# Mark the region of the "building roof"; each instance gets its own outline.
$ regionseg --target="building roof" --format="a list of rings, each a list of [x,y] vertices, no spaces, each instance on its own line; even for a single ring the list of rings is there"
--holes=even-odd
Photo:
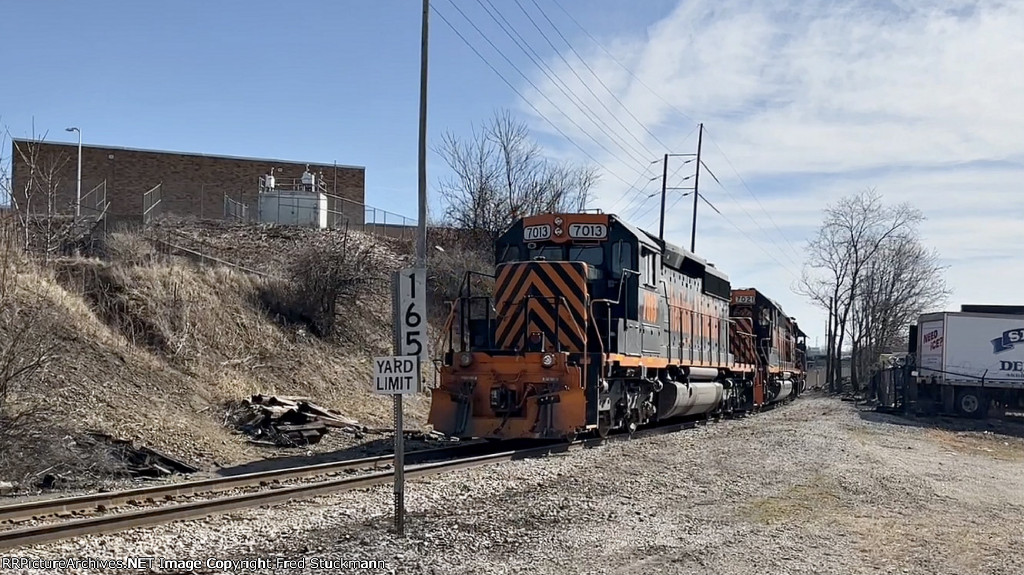
[[[82,147],[92,149],[149,153],[160,154],[166,154],[223,159],[240,160],[270,163],[305,165],[315,165],[319,167],[330,166],[335,166],[335,164],[321,162],[264,158],[190,152],[185,152],[173,150],[163,150],[101,145],[90,145],[83,142]],[[50,145],[66,146],[77,149],[78,144],[74,142],[46,141],[35,140],[24,138],[12,138],[12,143],[38,143]],[[337,164],[336,168],[365,170],[365,166]]]

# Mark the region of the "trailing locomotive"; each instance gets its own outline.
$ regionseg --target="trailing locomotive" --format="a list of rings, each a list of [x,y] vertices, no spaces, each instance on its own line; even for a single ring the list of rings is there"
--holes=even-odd
[[[499,439],[526,438],[569,438],[591,431],[603,436],[616,429],[635,430],[641,426],[666,419],[752,411],[774,402],[794,397],[803,391],[805,336],[776,303],[754,289],[732,290],[727,274],[691,252],[662,241],[611,214],[541,214],[521,219],[495,242],[496,272],[491,293],[473,294],[468,280],[449,317],[447,348],[440,371],[440,385],[433,390],[429,421],[436,430],[454,436]]]

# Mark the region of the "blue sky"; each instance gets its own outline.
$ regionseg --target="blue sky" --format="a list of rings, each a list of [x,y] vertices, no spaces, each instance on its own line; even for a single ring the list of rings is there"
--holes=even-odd
[[[49,131],[48,140],[72,139],[63,127],[79,125],[86,143],[324,162],[367,166],[367,203],[414,216],[417,178],[417,130],[421,4],[413,0],[352,0],[280,2],[258,0],[209,2],[189,0],[166,3],[127,1],[68,2],[0,0],[0,37],[4,38],[5,84],[12,89],[0,91],[0,121],[16,136],[28,136],[34,116],[37,131]],[[434,14],[431,27],[428,131],[432,139],[446,129],[466,131],[498,107],[515,107],[516,95]],[[563,6],[597,35],[625,26],[638,30],[671,10],[673,2],[647,1],[640,12],[621,2],[562,0]],[[459,5],[486,32],[498,31],[477,3],[459,0]],[[458,24],[459,15],[446,0],[437,0],[436,7]],[[522,14],[505,6],[509,20],[527,26]],[[431,162],[429,177],[434,183],[441,167]],[[476,33],[462,20],[465,34]],[[573,25],[561,14],[564,27]]]
[[[823,337],[824,315],[791,290],[801,271],[804,244],[819,222],[823,207],[844,195],[873,186],[891,203],[908,201],[924,211],[923,238],[943,255],[953,293],[947,310],[965,303],[1021,303],[1017,286],[1024,285],[1024,266],[1015,265],[1024,247],[1024,193],[1024,143],[1023,4],[965,0],[783,0],[771,3],[725,0],[557,0],[604,48],[597,46],[550,0],[434,0],[434,5],[527,100],[521,98],[432,13],[428,134],[432,142],[446,129],[462,134],[503,106],[524,118],[552,157],[598,163],[603,173],[593,206],[613,210],[647,229],[657,229],[656,191],[660,154],[696,151],[695,123],[706,122],[704,160],[721,184],[702,174],[701,189],[722,215],[700,205],[696,250],[728,273],[736,286],[759,286],[799,319],[812,340]],[[80,125],[87,143],[360,165],[367,166],[367,203],[415,216],[420,2],[411,0],[109,2],[0,1],[4,89],[0,90],[0,124],[17,137],[29,136],[32,124],[51,139],[71,141],[63,127]],[[688,246],[691,202],[672,196],[666,220],[666,239]],[[492,4],[551,69],[541,71],[487,15]],[[524,79],[465,21],[456,4],[525,75]],[[691,169],[673,157],[671,185],[682,186]],[[538,3],[572,45],[574,53],[545,25]],[[431,187],[445,171],[433,153],[427,162]],[[547,29],[555,49],[538,33],[524,11]]]

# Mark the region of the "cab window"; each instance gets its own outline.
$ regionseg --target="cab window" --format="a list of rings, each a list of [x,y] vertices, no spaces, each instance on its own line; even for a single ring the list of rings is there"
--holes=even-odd
[[[519,246],[510,244],[500,248],[498,262],[510,262],[519,261],[520,258],[519,253]]]
[[[635,266],[633,262],[631,245],[623,241],[619,241],[613,244],[611,257],[612,273],[617,277],[622,277],[624,270],[636,270]]]
[[[563,250],[561,246],[544,246],[530,250],[530,260],[536,259],[539,257],[549,261],[563,261],[564,259]]]
[[[570,247],[570,255],[569,260],[583,262],[595,267],[601,267],[604,263],[604,248],[601,246],[580,246],[576,247]]]
[[[656,286],[658,278],[657,275],[657,254],[650,250],[643,248],[641,251],[642,256],[641,261],[641,273],[645,285],[652,286]]]

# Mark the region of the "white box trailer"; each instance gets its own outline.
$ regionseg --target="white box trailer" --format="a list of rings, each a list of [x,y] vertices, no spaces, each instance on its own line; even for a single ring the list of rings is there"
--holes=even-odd
[[[1024,315],[1014,315],[966,312],[942,312],[923,315],[919,318],[917,333],[915,382],[918,400],[932,400],[943,405],[944,410],[975,417],[984,417],[993,404],[1010,411],[1018,411],[1024,404]]]

